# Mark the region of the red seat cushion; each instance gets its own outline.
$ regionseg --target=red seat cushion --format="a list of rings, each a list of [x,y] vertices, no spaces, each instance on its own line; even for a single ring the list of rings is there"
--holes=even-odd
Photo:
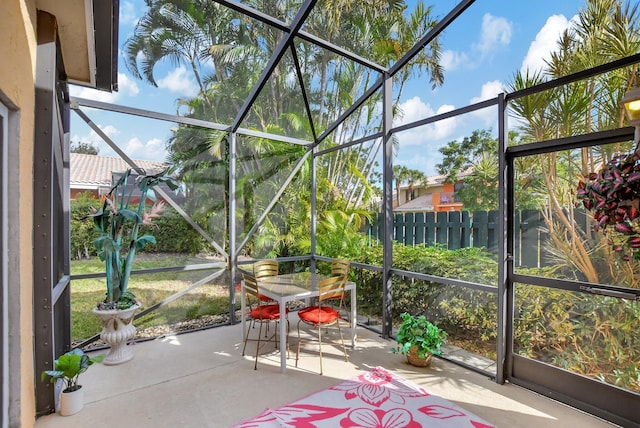
[[[279,305],[263,305],[256,308],[251,311],[250,316],[255,319],[268,320],[277,320],[280,318]],[[286,313],[288,313],[288,309],[286,309]]]
[[[312,307],[307,307],[298,311],[298,315],[301,320],[307,323],[314,324],[314,325],[321,324],[326,324],[335,322],[337,319],[341,319],[341,316],[339,312],[332,308],[327,306],[320,307],[316,306],[310,306]]]
[[[259,299],[264,302],[275,302],[275,300],[271,299],[272,298],[266,296],[262,294],[259,294]]]

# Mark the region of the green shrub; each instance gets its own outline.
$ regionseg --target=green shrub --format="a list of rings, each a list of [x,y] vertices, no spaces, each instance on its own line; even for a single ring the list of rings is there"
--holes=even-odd
[[[148,245],[140,252],[155,253],[179,253],[196,254],[209,246],[202,236],[170,206],[166,206],[160,218],[154,220],[154,228],[158,228],[163,232],[154,234],[157,243]],[[99,235],[94,228],[92,219],[87,217],[90,207],[99,207],[103,204],[88,193],[84,193],[70,203],[71,221],[71,258],[76,260],[89,258],[97,255],[93,242]]]
[[[70,258],[78,260],[87,258],[97,255],[93,242],[99,235],[94,228],[92,219],[87,217],[90,207],[98,208],[102,205],[100,201],[88,193],[82,193],[75,199],[70,201],[70,215],[71,219],[70,232]]]
[[[203,237],[185,220],[170,206],[166,206],[164,211],[160,218],[154,219],[154,223],[162,233],[155,233],[156,243],[148,245],[147,251],[159,253],[182,253],[195,254],[205,249],[208,245]]]

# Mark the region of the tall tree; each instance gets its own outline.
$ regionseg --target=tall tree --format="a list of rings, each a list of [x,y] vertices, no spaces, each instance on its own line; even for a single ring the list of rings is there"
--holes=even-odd
[[[566,266],[572,266],[577,277],[596,283],[606,280],[616,284],[638,285],[637,267],[621,266],[607,251],[599,236],[592,235],[589,227],[582,231],[576,224],[572,195],[581,176],[586,176],[613,155],[626,148],[622,145],[582,149],[579,158],[573,153],[553,153],[536,157],[537,163],[542,168],[547,202],[544,206],[551,243],[549,250]],[[635,65],[539,94],[514,100],[512,107],[517,119],[523,122],[522,131],[532,141],[564,137],[617,127],[623,125],[623,114],[620,108],[620,99],[627,89],[637,84],[638,71]],[[640,49],[640,37],[637,2],[617,0],[587,0],[574,23],[558,40],[558,47],[549,60],[547,70],[532,75],[517,73],[510,85],[511,90],[522,89],[541,82],[550,77],[555,78],[637,53]],[[598,260],[602,257],[607,260],[606,266],[620,266],[616,269],[598,268]],[[609,278],[605,279],[600,276],[606,273]]]
[[[155,67],[166,60],[184,66],[192,75],[200,90],[196,97],[179,100],[180,111],[188,116],[226,124],[231,124],[284,33],[233,11],[211,0],[147,0],[148,10],[125,45],[128,68],[134,75],[156,85]],[[381,76],[374,70],[297,38],[275,69],[240,126],[246,128],[312,140],[334,121]],[[418,2],[413,10],[407,13],[407,3],[403,0],[358,3],[346,0],[317,4],[328,13],[312,13],[305,24],[305,30],[388,67],[398,60],[416,41],[437,24],[431,9]],[[374,172],[381,145],[379,139],[371,143],[349,147],[319,158],[318,169],[328,178],[319,182],[323,201],[339,197],[345,212],[355,213],[368,204],[375,191],[369,182]],[[259,211],[280,188],[283,173],[289,168],[299,149],[282,149],[281,145],[262,138],[238,137],[238,149],[245,160],[238,163],[240,181],[238,198],[247,202],[241,208]],[[170,141],[171,155],[191,184],[210,182],[222,183],[227,180],[228,140],[221,133],[180,126]],[[323,147],[332,147],[381,130],[382,123],[377,106],[381,95],[377,94],[352,114],[326,140]],[[442,83],[443,75],[439,62],[440,48],[436,40],[420,52],[395,80],[395,90],[399,93],[411,74],[420,71],[428,72],[434,85]],[[289,22],[300,6],[294,2],[249,2],[250,6]],[[211,201],[219,201],[223,210],[227,210],[229,194],[198,189],[191,192]],[[302,83],[311,107],[311,121],[307,115],[300,92]],[[299,199],[293,192],[300,190],[292,186],[281,200],[281,204]],[[254,196],[252,202],[242,196],[242,192],[249,192]],[[245,213],[242,221],[251,222],[255,217]],[[359,221],[348,215],[334,218],[349,218],[353,225]],[[288,166],[276,171],[269,164]],[[286,216],[292,211],[285,210],[273,215]],[[201,214],[208,219],[216,218],[209,212]],[[276,184],[267,190],[265,180]],[[296,76],[297,64],[303,76]]]
[[[76,142],[70,141],[70,152],[73,153],[83,154],[98,155],[99,150],[93,143],[87,142]]]
[[[393,165],[393,179],[395,184],[396,194],[396,206],[400,206],[400,188],[402,184],[407,180],[409,173],[407,168],[401,165]]]
[[[451,183],[456,183],[461,177],[462,173],[468,173],[473,165],[479,161],[483,155],[488,153],[497,155],[498,144],[496,139],[491,134],[491,130],[474,130],[471,136],[465,137],[461,141],[453,140],[439,150],[443,158],[442,162],[436,165],[438,172],[446,177],[446,182]]]

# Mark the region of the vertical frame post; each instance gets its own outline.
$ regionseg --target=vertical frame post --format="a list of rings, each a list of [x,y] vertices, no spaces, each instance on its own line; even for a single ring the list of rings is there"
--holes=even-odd
[[[509,272],[513,270],[513,220],[514,216],[513,183],[513,171],[506,159],[506,152],[508,140],[508,134],[506,114],[507,107],[504,92],[498,95],[498,140],[499,170],[499,211],[500,215],[498,219],[498,305],[497,358],[496,382],[501,384],[505,382],[505,372],[508,362],[510,346],[506,343],[510,340],[512,328],[510,324],[513,318],[509,313],[512,307],[513,290],[510,281],[511,276]]]
[[[315,154],[317,147],[314,147],[313,151],[314,153],[311,158],[311,252],[310,271],[315,273],[316,267],[317,245],[317,179],[316,175],[317,167],[317,158]]]
[[[383,85],[383,197],[383,285],[382,308],[383,321],[382,330],[382,337],[387,338],[391,337],[392,331],[392,299],[393,293],[392,280],[390,270],[392,265],[393,235],[393,195],[392,191],[393,187],[393,145],[391,132],[393,115],[392,102],[392,77],[386,73]]]
[[[230,322],[232,325],[237,322],[235,312],[236,301],[235,286],[235,282],[237,274],[237,262],[238,256],[236,250],[237,235],[236,226],[236,210],[237,206],[236,197],[236,184],[237,136],[235,132],[228,133],[229,153],[229,221],[229,251],[228,266],[230,277],[229,281],[230,293],[230,306],[229,310],[230,318]],[[243,313],[240,317],[244,317]]]

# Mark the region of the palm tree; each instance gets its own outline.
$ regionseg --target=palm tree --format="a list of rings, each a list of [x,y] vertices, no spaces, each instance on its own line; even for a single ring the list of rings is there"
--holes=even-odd
[[[407,169],[407,182],[408,186],[407,191],[409,200],[414,200],[414,195],[413,191],[416,184],[421,184],[424,186],[426,183],[426,178],[425,174],[418,170],[412,169]]]
[[[393,178],[395,182],[396,194],[396,206],[400,206],[400,188],[401,184],[405,182],[409,175],[409,171],[406,167],[399,165],[393,165]]]
[[[184,66],[193,76],[200,90],[196,97],[179,99],[179,109],[185,116],[231,124],[283,34],[209,0],[147,0],[148,10],[125,45],[127,68],[137,77],[156,86],[155,66],[165,60]],[[292,46],[303,74],[302,79],[312,110],[312,122],[308,120],[300,95],[299,80],[292,75],[294,54],[288,51],[277,66],[241,125],[247,128],[310,139],[334,120],[380,76],[376,72],[297,38]],[[312,13],[304,29],[356,52],[388,66],[401,57],[415,41],[436,24],[430,9],[419,3],[409,17],[405,17],[406,2],[402,0],[357,3],[347,0],[335,0],[324,6],[327,14]],[[217,187],[228,181],[228,143],[225,133],[195,129],[180,125],[170,140],[171,159],[179,163],[183,176],[191,185],[190,194],[211,209],[200,209],[201,220],[211,227],[219,227],[222,223],[225,237],[229,194]],[[322,200],[337,198],[347,202],[339,204],[354,224],[358,222],[352,215],[366,205],[375,191],[369,180],[374,172],[381,145],[379,141],[338,151],[321,158],[317,166],[329,179],[318,183]],[[239,162],[238,198],[243,201],[243,224],[251,226],[255,218],[251,213],[265,206],[269,199],[264,187],[269,179],[279,186],[275,167],[285,171],[298,148],[286,150],[273,141],[257,138],[238,137],[238,153],[244,161]],[[381,95],[377,94],[350,116],[323,145],[340,144],[381,129],[382,123],[376,107]],[[431,73],[434,84],[442,83],[442,70],[439,65],[439,45],[435,42],[420,53],[395,82],[400,93],[411,72],[421,70]],[[297,9],[288,2],[254,3],[248,5],[284,20],[290,20]],[[281,202],[309,196],[294,186],[286,193]],[[284,210],[273,215],[284,217],[292,211]],[[275,225],[275,219],[269,219],[264,226]],[[280,189],[272,187],[271,195]],[[205,190],[205,182],[213,188]]]
[[[633,66],[593,78],[586,82],[575,83],[543,93],[518,99],[511,105],[517,118],[526,122],[521,131],[532,141],[563,137],[622,126],[622,114],[619,101],[626,89],[636,84],[637,69]],[[548,77],[558,77],[636,53],[640,47],[637,6],[618,0],[587,0],[585,8],[580,10],[576,25],[564,33],[558,43],[558,48],[549,61],[547,73],[515,74],[510,90],[518,90],[544,81]],[[602,241],[592,239],[589,226],[583,231],[576,227],[571,195],[576,187],[579,175],[585,176],[601,163],[625,147],[618,146],[597,152],[583,148],[579,166],[575,155],[556,153],[538,156],[539,163],[545,183],[548,200],[545,220],[549,230],[552,243],[551,251],[563,259],[566,265],[574,266],[577,273],[588,281],[598,283],[604,270],[597,270],[592,254],[603,251]],[[632,273],[625,281],[626,285],[637,282]],[[615,263],[605,251],[604,256],[614,265]]]

